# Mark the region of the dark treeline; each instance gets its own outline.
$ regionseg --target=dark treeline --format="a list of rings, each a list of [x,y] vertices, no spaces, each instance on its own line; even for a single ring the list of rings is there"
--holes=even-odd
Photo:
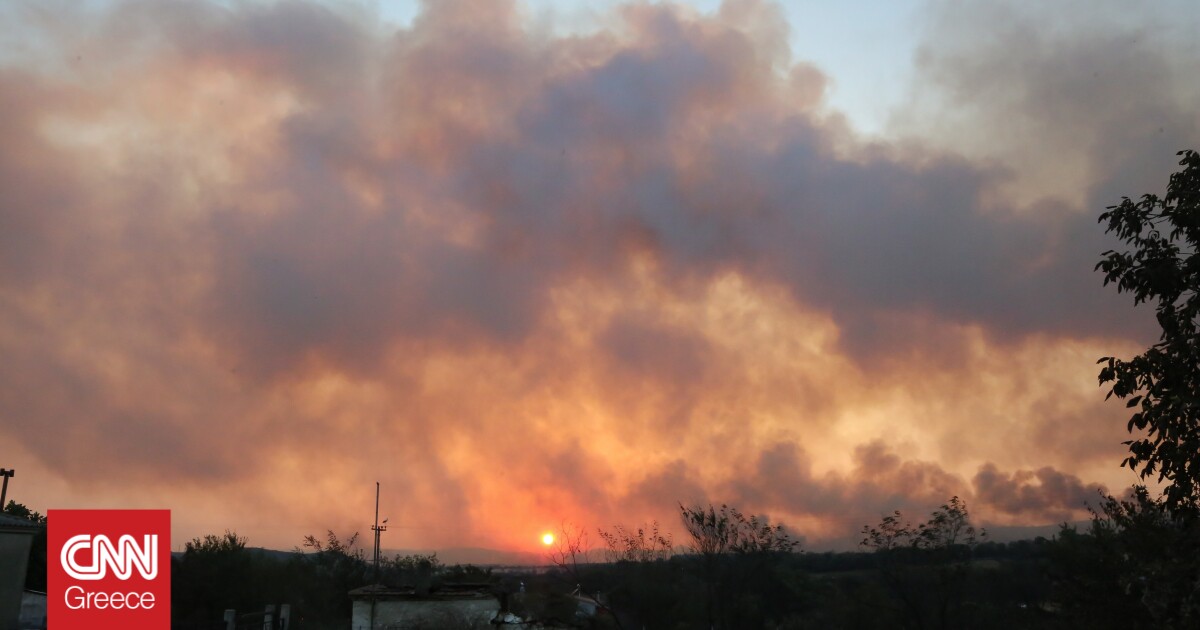
[[[1200,519],[1183,517],[1141,491],[1126,501],[1104,496],[1089,526],[1078,530],[1065,524],[1054,537],[1005,543],[990,541],[970,523],[966,505],[955,497],[922,522],[912,523],[898,512],[863,528],[860,551],[805,553],[785,528],[725,506],[679,507],[686,538],[678,542],[660,533],[658,524],[597,530],[602,547],[590,548],[586,529],[562,527],[550,570],[497,574],[485,568],[443,565],[434,554],[386,557],[377,572],[357,544],[357,536],[309,536],[292,552],[257,550],[233,532],[194,539],[172,561],[172,618],[177,629],[218,627],[224,610],[261,611],[265,604],[291,604],[293,629],[347,628],[351,610],[349,590],[376,583],[430,594],[446,584],[485,584],[515,614],[546,627],[641,629],[831,628],[944,630],[954,628],[1196,628],[1200,588]],[[579,601],[596,601],[600,615],[579,616]]]
[[[864,529],[860,552],[802,553],[789,540],[783,545],[745,544],[745,530],[731,517],[726,526],[730,540],[742,536],[742,545],[729,544],[719,551],[691,531],[683,553],[633,561],[619,558],[644,549],[646,537],[631,536],[615,542],[603,534],[609,563],[576,565],[556,557],[557,571],[546,577],[546,585],[579,583],[585,592],[596,591],[613,612],[613,618],[592,623],[592,627],[635,628],[909,628],[913,629],[990,628],[1197,628],[1196,604],[1200,588],[1199,520],[1180,517],[1140,490],[1127,501],[1103,496],[1090,524],[1081,530],[1065,525],[1055,537],[1004,543],[989,541],[971,525],[965,503],[954,497],[921,523],[909,523],[899,511]],[[728,508],[681,508],[685,526],[699,512],[719,514]]]
[[[941,630],[956,628],[1200,628],[1200,513],[1167,506],[1141,489],[1125,500],[1102,496],[1089,526],[1079,529],[1064,525],[1054,537],[1003,543],[991,541],[971,524],[966,504],[954,497],[922,522],[913,523],[897,512],[863,528],[859,552],[804,552],[784,527],[726,506],[678,507],[686,538],[675,542],[655,525],[594,530],[602,547],[590,548],[586,529],[564,526],[552,555],[553,569],[501,574],[473,566],[445,566],[434,554],[385,557],[377,573],[357,544],[357,536],[308,536],[292,553],[249,548],[245,539],[231,532],[194,539],[172,561],[172,618],[176,629],[217,627],[225,610],[261,611],[266,604],[291,604],[293,629],[347,628],[351,611],[350,590],[372,583],[411,588],[418,593],[433,593],[445,584],[485,584],[515,614],[548,627],[681,629],[700,628],[901,628]],[[45,588],[45,564],[30,564],[28,585]],[[45,523],[45,518],[11,502],[4,512]],[[602,612],[594,616],[577,615],[580,601],[595,601]]]
[[[342,540],[330,530],[323,538],[309,536],[292,553],[248,548],[246,539],[232,532],[195,539],[185,545],[185,552],[172,558],[172,615],[174,628],[213,628],[227,608],[246,613],[262,611],[267,604],[289,604],[292,608],[292,627],[298,629],[346,628],[352,611],[349,590],[374,583],[413,587],[417,592],[429,592],[445,582],[485,582],[491,579],[490,572],[471,566],[446,567],[433,555],[395,556],[381,559],[378,573],[357,545],[357,533]]]

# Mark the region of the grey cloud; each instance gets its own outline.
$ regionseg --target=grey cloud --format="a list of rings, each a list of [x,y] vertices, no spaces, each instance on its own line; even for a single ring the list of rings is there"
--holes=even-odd
[[[670,510],[678,503],[686,505],[699,504],[711,501],[707,492],[694,478],[694,474],[686,462],[679,460],[675,460],[648,475],[636,485],[626,500],[641,509],[659,512],[665,509]]]
[[[1035,471],[1021,470],[1011,473],[999,472],[994,464],[983,465],[973,480],[978,500],[1007,514],[1026,516],[1032,515],[1044,521],[1061,521],[1073,519],[1088,505],[1096,505],[1101,495],[1108,491],[1100,484],[1085,484],[1077,476],[1064,473],[1051,467],[1043,467]]]
[[[899,510],[911,518],[919,518],[954,496],[962,497],[974,510],[976,525],[986,524],[979,514],[989,514],[1003,518],[1023,517],[1027,523],[1050,524],[1079,518],[1106,488],[1098,483],[1085,484],[1077,477],[1046,466],[1035,471],[1004,472],[991,463],[984,464],[970,481],[958,477],[935,463],[904,458],[878,440],[860,445],[855,452],[855,466],[843,474],[814,475],[805,451],[793,443],[779,443],[761,451],[750,473],[729,478],[716,493],[701,493],[688,466],[678,461],[647,477],[633,494],[638,504],[654,504],[660,511],[677,501],[728,503],[750,513],[766,513],[786,523],[792,517],[800,519],[817,518],[831,525],[821,538],[840,538],[854,533],[864,524],[877,522],[879,515]]]
[[[1200,141],[1200,123],[1194,114],[1197,92],[1191,77],[1200,58],[1192,22],[1178,18],[1194,10],[1187,2],[1163,2],[1148,7],[1131,21],[1126,6],[1117,2],[1061,3],[1039,6],[984,2],[934,3],[928,14],[927,40],[917,57],[919,97],[933,107],[916,111],[927,120],[938,122],[1013,163],[1015,169],[1060,175],[1062,165],[1079,165],[1086,171],[1083,180],[1063,179],[1065,184],[1081,186],[1086,206],[1077,210],[1091,217],[1123,196],[1134,197],[1161,189],[1175,165],[1174,152]],[[1045,28],[1047,23],[1070,24],[1070,28]]]
[[[387,101],[362,111],[337,96],[346,91],[371,94],[363,53],[334,55],[315,65],[297,41],[314,41],[336,53],[347,47],[355,26],[314,8],[290,8],[274,18],[298,24],[294,37],[257,13],[221,21],[199,46],[250,51],[282,64],[264,72],[296,85],[331,76],[344,83],[318,90],[308,110],[285,122],[285,160],[263,185],[296,191],[298,204],[261,225],[216,226],[224,265],[217,279],[217,326],[243,341],[265,337],[282,365],[311,351],[345,364],[402,336],[428,333],[428,322],[456,321],[498,340],[525,336],[537,320],[547,290],[569,275],[622,269],[631,236],[658,259],[668,282],[708,277],[729,268],[794,287],[798,301],[830,310],[844,329],[843,343],[860,357],[882,356],[918,342],[891,322],[914,312],[953,323],[980,323],[1003,339],[1037,333],[1081,336],[1124,333],[1128,310],[1090,271],[1104,242],[1087,218],[1061,206],[1031,215],[1012,215],[985,208],[983,200],[1003,175],[954,156],[927,152],[916,160],[888,152],[849,159],[834,154],[829,131],[805,115],[745,118],[737,110],[760,98],[772,109],[768,75],[746,37],[733,30],[702,31],[665,8],[641,25],[645,40],[609,49],[600,62],[563,71],[536,58],[543,44],[515,36],[510,25],[469,24],[469,30],[493,33],[482,42],[450,36],[464,25],[446,17],[419,21],[395,55],[404,76],[423,81],[445,72],[466,88],[465,101],[495,121],[450,118],[450,97],[425,103],[433,131],[450,158],[448,181],[417,153],[383,160],[363,150],[378,129],[360,116],[389,109]],[[431,201],[460,207],[483,227],[479,246],[467,250],[410,227],[406,190],[389,199],[381,218],[368,218],[339,175],[353,167],[384,183],[390,169],[414,169]],[[718,169],[697,178],[669,150],[679,137]],[[515,89],[501,84],[517,70],[544,75],[542,85],[523,78]],[[776,139],[770,151],[746,140],[759,134]],[[476,46],[505,47],[483,58],[472,52]],[[438,57],[423,54],[435,41]]]

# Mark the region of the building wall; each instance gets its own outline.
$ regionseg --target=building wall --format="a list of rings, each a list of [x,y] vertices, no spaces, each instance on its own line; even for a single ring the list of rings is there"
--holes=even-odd
[[[42,630],[46,628],[47,606],[47,598],[45,594],[25,590],[22,600],[20,618],[20,630]]]
[[[489,622],[500,608],[495,598],[474,598],[455,600],[380,600],[376,602],[375,625],[374,629],[370,626],[370,610],[371,604],[369,600],[357,600],[353,602],[352,630],[417,630],[425,629],[454,630],[474,628],[489,628]]]
[[[0,529],[0,630],[18,630],[21,605],[30,548],[35,531],[30,529]]]

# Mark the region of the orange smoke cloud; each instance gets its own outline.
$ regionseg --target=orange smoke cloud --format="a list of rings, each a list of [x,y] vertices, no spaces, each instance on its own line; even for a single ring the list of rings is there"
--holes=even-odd
[[[673,518],[675,502],[726,501],[788,523],[811,542],[843,538],[894,507],[922,511],[958,493],[988,523],[1041,524],[1077,517],[1098,485],[1121,486],[1122,411],[1100,404],[1093,359],[1135,349],[1148,328],[1089,274],[1103,241],[1089,213],[1062,201],[1013,202],[1004,168],[915,142],[901,148],[863,141],[821,103],[828,81],[813,65],[792,61],[772,5],[733,2],[711,16],[664,4],[620,8],[610,28],[566,37],[529,29],[511,2],[431,2],[410,28],[384,33],[369,11],[300,3],[227,6],[198,4],[116,4],[69,25],[34,9],[16,10],[7,29],[26,28],[29,55],[0,59],[0,191],[0,455],[22,471],[19,499],[36,507],[170,507],[178,541],[231,527],[260,545],[290,548],[309,532],[366,530],[376,479],[393,526],[384,544],[397,547],[489,546],[530,550],[563,520],[597,526]]]

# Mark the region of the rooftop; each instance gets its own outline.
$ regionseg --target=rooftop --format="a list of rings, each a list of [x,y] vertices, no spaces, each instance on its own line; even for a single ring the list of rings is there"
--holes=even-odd
[[[0,530],[4,530],[27,529],[36,531],[43,526],[26,519],[5,514],[0,514]]]
[[[489,599],[496,597],[491,590],[491,585],[484,583],[451,583],[437,586],[426,592],[418,592],[415,587],[408,586],[392,587],[380,584],[369,585],[351,590],[349,594],[352,599],[365,599],[373,597],[377,599],[410,600],[435,601],[440,600]]]

